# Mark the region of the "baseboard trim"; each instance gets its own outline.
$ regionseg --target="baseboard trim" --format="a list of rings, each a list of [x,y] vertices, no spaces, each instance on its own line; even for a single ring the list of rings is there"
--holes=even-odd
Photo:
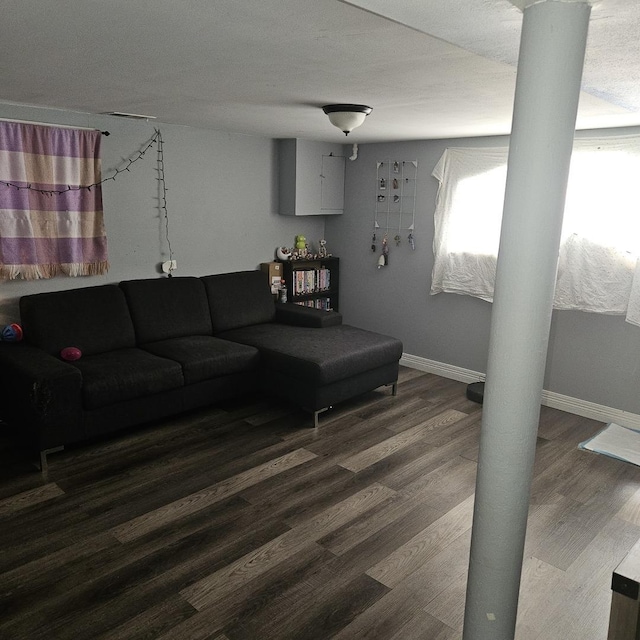
[[[576,398],[543,389],[542,396],[542,404],[546,406],[584,417],[607,423],[611,422],[636,429],[640,429],[640,415]],[[467,369],[409,354],[403,353],[400,364],[408,367],[466,383],[484,381],[486,377],[485,373]]]
[[[584,417],[607,423],[611,422],[638,430],[640,430],[640,415],[628,412],[618,409],[549,391],[543,389],[542,400],[542,404],[549,407],[558,409]]]
[[[473,382],[484,381],[486,376],[482,373],[449,364],[423,358],[409,354],[404,353],[400,361],[400,365],[419,370],[462,382],[469,383]]]

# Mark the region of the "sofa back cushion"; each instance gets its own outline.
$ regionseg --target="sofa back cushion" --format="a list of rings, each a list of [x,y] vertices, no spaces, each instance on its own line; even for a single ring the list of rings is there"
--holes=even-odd
[[[210,313],[204,286],[200,279],[195,277],[174,277],[164,278],[123,281],[120,286],[126,297],[132,317],[138,344],[142,344],[191,335],[212,335],[212,330]]]
[[[99,286],[23,296],[20,301],[21,320],[26,341],[53,355],[59,355],[61,350],[66,347],[78,347],[85,356],[117,349],[133,347],[135,343],[134,328],[124,295],[117,285],[110,285]]]
[[[206,289],[213,327],[214,334],[231,329],[273,321],[275,317],[275,303],[271,293],[267,274],[262,271],[243,271],[239,272],[211,275],[201,278]]]

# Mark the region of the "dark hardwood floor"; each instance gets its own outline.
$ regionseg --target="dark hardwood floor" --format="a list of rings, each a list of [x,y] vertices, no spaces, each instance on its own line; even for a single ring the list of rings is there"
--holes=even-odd
[[[309,428],[310,416],[266,399],[230,404],[128,432],[52,455],[47,481],[0,435],[0,636],[1,640],[292,639],[458,640],[461,636],[481,407],[465,398],[465,384],[402,368],[397,398],[383,388],[325,413],[317,430]],[[640,468],[576,449],[578,443],[594,434],[603,424],[548,408],[542,408],[517,630],[518,640],[604,640],[609,618],[611,572],[640,537]]]

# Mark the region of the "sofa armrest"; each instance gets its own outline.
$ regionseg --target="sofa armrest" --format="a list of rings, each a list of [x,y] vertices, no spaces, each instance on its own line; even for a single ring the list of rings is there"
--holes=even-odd
[[[342,316],[339,312],[322,310],[294,304],[276,304],[276,313],[275,322],[284,324],[314,328],[321,328],[338,325],[342,324]]]
[[[35,347],[22,343],[0,343],[0,386],[4,397],[0,411],[0,419],[17,428],[21,436],[31,444],[43,449],[58,446],[74,438],[81,429],[82,405],[81,391],[82,385],[82,375],[79,369]]]

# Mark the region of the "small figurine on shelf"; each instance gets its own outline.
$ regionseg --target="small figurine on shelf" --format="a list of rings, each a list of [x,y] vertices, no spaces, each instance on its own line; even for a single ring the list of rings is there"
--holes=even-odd
[[[291,257],[291,250],[286,247],[278,247],[276,250],[276,255],[277,259],[284,262],[285,261],[289,260]]]
[[[318,257],[321,259],[327,258],[326,240],[322,238],[319,242],[318,253]]]
[[[307,257],[307,253],[308,251],[307,247],[306,238],[304,235],[297,235],[295,238],[295,257],[299,259]]]

